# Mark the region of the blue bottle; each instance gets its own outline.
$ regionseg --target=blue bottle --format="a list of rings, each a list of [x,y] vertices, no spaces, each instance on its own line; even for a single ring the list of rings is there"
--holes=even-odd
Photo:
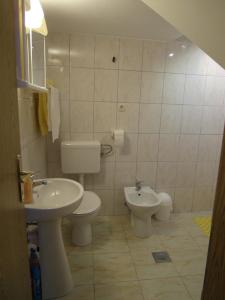
[[[33,300],[42,300],[42,296],[41,279],[41,271],[38,257],[35,249],[31,248],[30,253],[30,270],[31,276],[32,290]]]

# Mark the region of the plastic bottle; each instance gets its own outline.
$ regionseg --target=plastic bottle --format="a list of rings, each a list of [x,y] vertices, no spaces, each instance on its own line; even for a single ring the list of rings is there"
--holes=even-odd
[[[24,176],[23,180],[24,188],[24,202],[25,204],[29,204],[33,202],[33,190],[32,192],[33,186],[32,188],[33,182],[30,174],[29,174],[25,176]]]
[[[32,286],[32,290],[33,300],[42,300],[42,296],[41,279],[41,271],[38,257],[35,249],[33,248],[31,248],[30,253],[30,269]]]

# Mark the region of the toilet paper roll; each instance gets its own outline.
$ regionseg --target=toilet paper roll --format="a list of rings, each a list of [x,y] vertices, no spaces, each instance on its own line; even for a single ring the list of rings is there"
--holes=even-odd
[[[114,139],[114,143],[115,147],[122,147],[124,144],[124,130],[120,129],[116,129],[118,130],[114,130],[113,135]]]

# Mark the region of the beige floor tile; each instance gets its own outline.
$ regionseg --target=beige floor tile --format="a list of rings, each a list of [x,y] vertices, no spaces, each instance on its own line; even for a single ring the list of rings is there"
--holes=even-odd
[[[191,275],[193,276],[188,276],[182,277],[182,279],[187,289],[193,300],[199,300],[201,299],[201,295],[203,284],[204,276],[200,275],[194,275],[196,276]]]
[[[209,237],[208,237],[204,235],[199,235],[201,236],[197,236],[193,237],[193,238],[200,247],[204,247],[208,248],[209,241]]]
[[[68,257],[69,262],[72,273],[72,275],[74,282],[75,285],[86,284],[93,284],[94,280],[94,270],[93,259],[92,255],[73,255]]]
[[[191,298],[187,292],[185,287],[180,278],[163,278],[165,279],[161,279],[145,280],[140,282],[142,287],[144,298],[144,300],[191,300]]]
[[[140,286],[138,282],[125,282],[123,283],[118,283],[107,285],[96,285],[95,288],[95,299],[98,300],[143,300],[142,292]]]
[[[103,239],[96,239],[93,243],[93,252],[96,253],[125,253],[129,252],[129,248],[127,244],[126,240],[112,240],[101,238]]]
[[[199,247],[192,237],[188,236],[179,236],[175,237],[169,236],[160,236],[161,241],[163,245],[166,250],[175,249],[183,249],[181,250],[190,249],[194,249]]]
[[[61,300],[94,300],[94,289],[93,285],[82,285],[84,286],[79,286],[75,287],[71,293],[63,297],[59,298],[56,299]]]
[[[131,251],[131,256],[134,263],[136,266],[136,264],[141,265],[145,265],[154,264],[155,262],[155,261],[152,255],[152,252],[146,249],[145,250],[135,251]]]
[[[71,244],[69,245],[65,245],[65,249],[67,254],[69,255],[82,254],[92,254],[93,250],[92,252],[92,244],[85,246],[76,246]]]
[[[134,251],[148,250],[149,252],[154,251],[159,251],[163,249],[164,249],[164,247],[162,243],[158,237],[154,235],[146,239],[137,238],[129,239],[127,240],[128,246],[131,252]]]
[[[171,258],[173,262],[182,261],[187,260],[206,259],[206,254],[203,250],[198,247],[190,249],[183,249],[177,248],[179,249],[171,249],[168,251]]]
[[[115,254],[104,254],[94,255],[94,279],[95,283],[105,283],[119,281],[125,281],[136,280],[137,278],[133,262],[131,257],[129,253],[117,253]]]
[[[146,265],[135,264],[135,268],[137,273],[137,275],[140,280],[143,279],[150,279],[170,277],[174,277],[179,276],[173,264],[171,263],[162,263],[156,264]]]
[[[206,261],[205,259],[192,259],[188,260],[184,258],[183,261],[179,261],[174,263],[176,269],[180,276],[191,275],[195,275],[204,274],[205,271]]]

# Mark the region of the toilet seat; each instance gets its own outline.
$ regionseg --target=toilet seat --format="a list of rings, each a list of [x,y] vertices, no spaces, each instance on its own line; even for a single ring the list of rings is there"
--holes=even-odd
[[[85,191],[80,205],[72,214],[81,216],[82,215],[86,215],[91,214],[100,208],[101,204],[101,201],[97,194],[93,192],[89,191]]]

